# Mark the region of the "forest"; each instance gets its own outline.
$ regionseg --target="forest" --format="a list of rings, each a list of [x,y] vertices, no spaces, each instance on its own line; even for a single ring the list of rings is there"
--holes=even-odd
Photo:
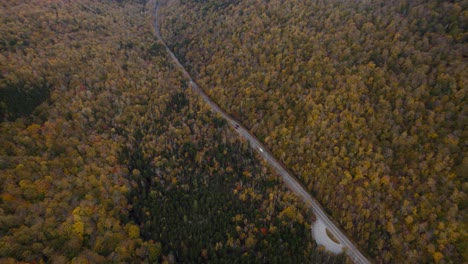
[[[159,15],[162,37],[201,87],[224,109],[252,131],[294,173],[340,225],[375,262],[382,263],[464,263],[468,262],[467,235],[467,127],[468,119],[466,94],[468,1],[404,0],[341,1],[267,0],[164,1]]]
[[[240,140],[222,118],[212,113],[208,105],[188,87],[187,81],[172,63],[163,46],[154,35],[152,2],[124,0],[17,0],[0,2],[0,152],[0,263],[267,263],[349,263],[345,255],[333,256],[317,246],[311,237],[310,226],[315,217],[249,147],[247,142]]]

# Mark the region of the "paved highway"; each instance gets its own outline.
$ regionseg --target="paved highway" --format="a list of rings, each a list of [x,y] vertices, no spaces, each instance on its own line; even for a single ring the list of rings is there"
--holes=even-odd
[[[247,140],[252,148],[269,163],[283,179],[287,186],[301,198],[308,205],[309,205],[319,222],[320,220],[345,249],[346,254],[356,263],[361,263],[366,264],[370,262],[335,224],[327,215],[326,213],[320,205],[306,190],[299,182],[285,167],[282,163],[278,161],[264,145],[242,125],[226,113],[215,103],[209,97],[195,82],[190,75],[172,52],[166,45],[160,34],[159,29],[157,15],[160,2],[156,0],[155,5],[155,30],[157,38],[162,42],[173,61],[182,72],[184,77],[189,81],[189,83],[193,90],[199,93],[206,103],[208,103],[214,112],[219,113],[234,129],[241,137]]]

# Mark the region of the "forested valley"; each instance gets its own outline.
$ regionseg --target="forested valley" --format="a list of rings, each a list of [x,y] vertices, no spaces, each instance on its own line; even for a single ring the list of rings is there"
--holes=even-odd
[[[407,0],[374,0],[370,1],[336,0],[325,1],[283,0],[181,0],[163,2],[159,15],[162,37],[201,87],[226,111],[245,125],[285,163],[349,235],[378,263],[464,263],[468,262],[467,209],[467,99],[467,1]]]
[[[244,141],[240,141],[224,120],[211,112],[209,106],[188,88],[187,82],[169,59],[163,46],[155,37],[153,26],[153,7],[144,1],[52,0],[18,0],[0,2],[0,177],[0,263],[198,263],[202,262],[223,263],[263,262],[268,263],[345,263],[346,256],[333,256],[318,248],[311,238],[310,225],[314,217],[263,163]]]

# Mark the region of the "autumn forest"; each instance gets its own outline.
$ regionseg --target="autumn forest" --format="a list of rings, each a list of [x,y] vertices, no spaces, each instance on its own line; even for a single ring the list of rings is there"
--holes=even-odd
[[[316,217],[260,156],[195,91],[165,50],[166,43],[197,83],[224,111],[246,126],[293,174],[372,263],[464,263],[468,262],[467,179],[468,166],[467,147],[467,1],[409,0],[310,0],[13,0],[0,2],[0,263],[352,263],[346,254],[333,255],[315,243],[310,228]],[[155,18],[165,45],[155,35]]]

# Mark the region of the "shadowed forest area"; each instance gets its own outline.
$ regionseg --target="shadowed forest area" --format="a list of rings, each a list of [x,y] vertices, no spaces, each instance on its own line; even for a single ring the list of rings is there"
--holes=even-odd
[[[17,0],[0,2],[0,154],[0,262],[4,263],[160,263],[240,263],[253,262],[276,263],[346,263],[346,256],[333,256],[318,248],[311,238],[310,225],[314,217],[260,160],[245,142],[239,140],[236,133],[228,128],[224,120],[210,112],[209,107],[187,87],[187,83],[168,58],[164,48],[154,35],[152,11],[145,1],[62,0]]]
[[[201,87],[224,109],[245,125],[285,163],[349,235],[379,263],[462,263],[468,260],[466,211],[467,201],[467,99],[467,1],[417,1],[395,0],[356,1],[252,0],[222,1],[216,0],[196,1],[166,1],[160,11],[161,33],[166,42]]]

